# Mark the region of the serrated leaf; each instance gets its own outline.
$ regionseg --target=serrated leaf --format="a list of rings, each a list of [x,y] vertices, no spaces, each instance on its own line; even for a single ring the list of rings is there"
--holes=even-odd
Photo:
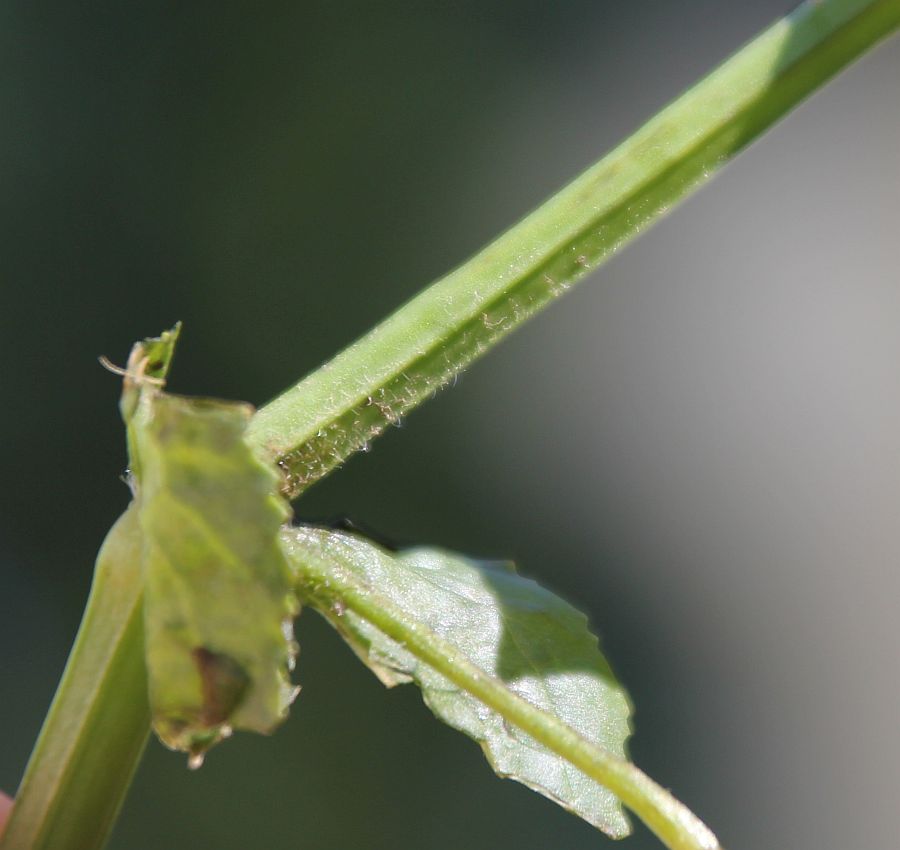
[[[369,592],[377,593],[456,647],[462,656],[533,705],[552,713],[590,741],[623,758],[629,727],[630,703],[624,690],[616,681],[582,613],[531,580],[520,577],[510,565],[481,563],[442,550],[421,548],[393,554],[356,535],[311,527],[284,530],[285,549],[301,573],[304,558],[331,563]],[[613,794],[450,681],[340,602],[326,605],[313,589],[308,601],[319,609],[387,686],[413,680],[421,687],[425,701],[438,718],[478,741],[496,772],[521,782],[552,799],[614,838],[624,836],[631,830],[620,803]]]
[[[283,720],[295,693],[288,676],[295,652],[291,625],[297,610],[292,574],[279,544],[278,531],[291,512],[278,493],[279,476],[255,457],[242,439],[253,410],[250,405],[166,394],[162,388],[178,331],[135,345],[125,375],[122,409],[128,427],[133,487],[143,541],[144,610],[150,699],[154,729],[166,746],[191,753],[197,765],[206,749],[236,728],[268,733]]]

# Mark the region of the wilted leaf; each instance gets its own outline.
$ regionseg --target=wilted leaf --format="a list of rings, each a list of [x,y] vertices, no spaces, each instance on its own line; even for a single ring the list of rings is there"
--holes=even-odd
[[[334,564],[363,588],[379,595],[456,647],[460,655],[533,705],[551,712],[586,738],[622,758],[629,733],[630,702],[621,686],[616,682],[583,615],[555,595],[515,573],[510,565],[480,563],[441,550],[420,548],[392,554],[356,535],[309,526],[284,530],[285,549],[302,574],[304,558]],[[313,589],[308,602],[317,606],[386,685],[414,680],[422,689],[425,702],[440,719],[478,741],[495,770],[548,796],[611,836],[620,837],[629,832],[629,824],[617,799],[612,793],[523,732],[506,723],[500,715],[458,687],[352,611],[336,603],[324,607]]]
[[[293,663],[292,620],[297,611],[292,577],[278,540],[279,527],[289,516],[289,508],[277,493],[278,475],[255,458],[242,438],[253,410],[250,405],[166,394],[162,389],[178,329],[135,345],[125,375],[122,409],[128,428],[133,486],[143,540],[144,602],[149,693],[155,731],[169,747],[190,752],[198,765],[205,750],[236,727],[268,733],[285,717],[294,693],[287,674]]]

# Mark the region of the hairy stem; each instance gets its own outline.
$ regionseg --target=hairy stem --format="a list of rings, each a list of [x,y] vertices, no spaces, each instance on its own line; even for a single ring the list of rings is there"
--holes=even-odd
[[[298,576],[300,594],[307,601],[326,612],[336,608],[353,611],[417,657],[552,751],[610,790],[642,819],[670,850],[719,850],[720,846],[712,832],[688,809],[635,766],[588,741],[552,714],[536,707],[507,688],[504,683],[473,664],[453,645],[333,561],[316,557],[306,550],[303,556],[291,559]]]
[[[0,850],[95,850],[103,846],[114,822],[144,748],[150,725],[143,647],[142,583],[135,511],[131,508],[112,528],[100,552],[91,593],[82,623],[60,684],[21,783],[10,820],[0,841]]]
[[[900,25],[900,0],[819,0],[807,3],[769,29],[561,192],[458,269],[443,278],[341,354],[257,413],[247,437],[256,449],[285,469],[289,494],[295,496],[429,396],[480,355],[633,238],[817,87]],[[70,660],[24,777],[0,850],[88,850],[100,847],[109,831],[144,746],[149,725],[144,662],[139,563],[127,512],[110,534],[101,552],[91,596]],[[405,641],[421,658],[619,795],[672,849],[695,850],[716,848],[715,838],[689,812],[635,768],[585,742],[574,732],[486,678],[481,670],[448,659],[448,648],[431,633],[420,633],[394,608],[346,588],[344,602],[391,636]]]
[[[818,0],[805,3],[757,38],[546,203],[453,272],[441,279],[328,363],[258,411],[247,436],[260,452],[278,461],[286,475],[286,489],[293,498],[452,379],[461,370],[614,253],[702,183],[812,91],[900,25],[900,0]]]

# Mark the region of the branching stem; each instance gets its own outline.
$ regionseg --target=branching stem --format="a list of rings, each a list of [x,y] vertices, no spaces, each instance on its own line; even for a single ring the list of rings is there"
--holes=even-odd
[[[247,436],[256,449],[285,470],[287,491],[294,497],[453,378],[462,369],[632,239],[831,76],[900,26],[900,0],[811,0],[770,28],[549,201],[458,269],[443,278],[342,353],[257,413]],[[0,850],[92,850],[103,845],[142,751],[148,728],[138,558],[128,554],[128,540],[116,538],[119,554],[104,560],[117,524],[100,555],[94,587],[75,646],[21,786]],[[690,813],[630,764],[618,761],[509,692],[494,688],[477,668],[448,660],[447,649],[434,635],[418,633],[396,610],[342,588],[345,600],[384,632],[413,646],[423,659],[620,796],[672,849],[711,850],[716,839]]]

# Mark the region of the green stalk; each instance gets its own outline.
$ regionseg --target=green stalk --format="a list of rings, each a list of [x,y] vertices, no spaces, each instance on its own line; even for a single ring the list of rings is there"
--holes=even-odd
[[[617,757],[588,741],[553,715],[532,705],[472,663],[454,646],[380,594],[356,580],[332,560],[316,559],[306,552],[303,558],[291,559],[297,571],[300,593],[321,610],[351,610],[463,689],[552,751],[610,790],[646,824],[670,850],[721,850],[717,838],[690,810],[631,763]]]
[[[692,191],[811,92],[900,25],[900,0],[820,0],[806,3],[757,38],[546,203],[453,272],[431,286],[320,369],[258,411],[247,436],[264,455],[276,459],[286,474],[286,489],[293,498],[452,379],[460,371],[613,254]]]
[[[252,445],[284,468],[289,493],[295,496],[452,379],[462,369],[615,252],[709,176],[812,91],[900,25],[900,0],[820,0],[809,2],[773,26],[561,192],[458,269],[442,279],[341,354],[257,413],[248,435]],[[144,746],[149,725],[143,649],[139,560],[129,512],[111,532],[100,554],[91,597],[67,667],[27,769],[0,850],[86,850],[103,846]],[[516,697],[492,691],[477,669],[448,670],[438,657],[445,648],[422,638],[418,645],[424,659],[614,791],[674,849],[711,850],[711,836],[693,816],[632,766],[617,761]],[[359,612],[392,636],[409,627],[388,609],[380,615],[361,598]]]
[[[150,724],[143,646],[142,583],[140,573],[139,536],[135,533],[136,513],[130,509],[112,528],[98,556],[93,586],[82,623],[60,684],[21,783],[10,820],[0,841],[1,850],[95,850],[102,847],[113,825],[145,745]]]

